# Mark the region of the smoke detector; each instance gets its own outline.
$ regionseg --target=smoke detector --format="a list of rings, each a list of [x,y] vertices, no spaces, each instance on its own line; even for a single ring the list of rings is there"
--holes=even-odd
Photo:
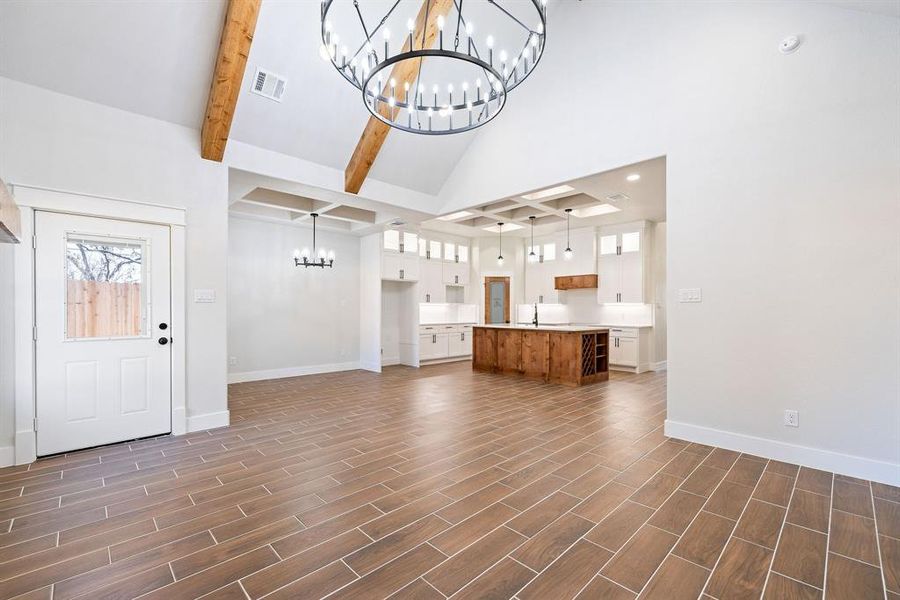
[[[779,47],[779,51],[784,54],[790,54],[796,51],[800,46],[802,41],[800,37],[795,35],[793,35],[785,38],[780,42]]]
[[[282,101],[286,83],[286,78],[261,68],[257,68],[253,80],[251,91],[256,94],[278,102]]]

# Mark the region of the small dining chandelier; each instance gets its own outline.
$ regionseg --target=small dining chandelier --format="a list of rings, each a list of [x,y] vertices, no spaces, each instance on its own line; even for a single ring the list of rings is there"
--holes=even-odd
[[[572,208],[565,208],[566,218],[566,247],[564,251],[564,260],[569,260],[573,257],[573,252],[570,245],[570,215],[572,211]]]
[[[504,262],[504,258],[502,254],[502,230],[504,223],[499,221],[497,224],[498,228],[499,242],[499,254],[497,260],[498,266],[503,266]]]
[[[308,248],[304,248],[303,250],[295,249],[293,257],[295,266],[314,267],[319,267],[324,269],[326,267],[332,268],[334,263],[335,255],[334,250],[326,251],[323,247],[317,250],[316,243],[316,219],[320,216],[316,213],[311,213],[312,221],[312,254]]]
[[[502,3],[498,0],[393,0],[382,17],[372,13],[381,5],[369,0],[321,0],[321,58],[330,62],[342,77],[360,91],[365,105],[371,115],[389,126],[409,132],[428,135],[444,135],[472,130],[492,120],[505,105],[508,92],[520,84],[533,72],[543,53],[546,34],[546,0],[528,0]]]

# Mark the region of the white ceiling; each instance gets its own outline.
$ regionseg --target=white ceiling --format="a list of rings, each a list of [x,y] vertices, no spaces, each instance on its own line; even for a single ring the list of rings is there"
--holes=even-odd
[[[573,189],[535,200],[527,200],[521,196],[538,190],[522,190],[521,195],[500,199],[465,210],[472,214],[450,221],[431,219],[422,223],[422,228],[469,237],[497,235],[483,228],[499,222],[519,224],[522,228],[508,233],[504,227],[504,235],[521,236],[530,235],[529,215],[536,216],[535,233],[542,234],[566,229],[564,208],[574,208],[570,218],[572,228],[632,222],[637,220],[666,221],[666,158],[660,157],[550,186],[568,185]],[[608,203],[619,211],[595,216],[578,217],[579,209],[595,207]],[[628,181],[627,177],[633,174],[641,176],[638,181]],[[628,198],[611,200],[607,197],[623,194]]]
[[[225,1],[92,0],[0,0],[0,75],[113,107],[199,129],[202,122],[225,9]],[[263,1],[230,138],[339,169],[345,169],[369,116],[358,92],[319,57],[319,2],[312,0],[295,2]],[[433,137],[391,131],[370,173],[372,178],[429,194],[436,194],[477,132]],[[250,81],[258,65],[288,78],[284,101],[280,103],[249,93]],[[401,0],[397,13],[414,15],[422,0]],[[393,2],[373,0],[389,7]]]
[[[37,1],[5,0],[0,3],[0,75],[83,99],[186,126],[198,128],[202,122],[224,15],[224,1],[162,2],[154,0],[130,0],[126,2],[83,0],[72,2],[57,0]]]
[[[117,108],[199,129],[202,120],[224,14],[225,0],[182,1],[122,0],[1,0],[0,5],[0,75]],[[319,58],[318,1],[310,0],[291,2],[264,0],[231,133],[231,138],[343,170],[347,164],[368,117],[358,91],[340,77],[329,64]],[[391,132],[370,174],[375,179],[430,194],[437,194],[477,132],[435,137],[414,135],[395,130]],[[284,100],[281,104],[249,93],[249,83],[256,66],[265,67],[288,78]],[[900,17],[900,3],[895,0],[830,0],[827,5]],[[550,24],[555,10],[578,10],[577,1],[551,2]],[[421,0],[401,0],[398,13],[413,14]],[[547,52],[554,52],[553,38],[566,33],[549,28]],[[391,0],[366,0],[390,7]]]

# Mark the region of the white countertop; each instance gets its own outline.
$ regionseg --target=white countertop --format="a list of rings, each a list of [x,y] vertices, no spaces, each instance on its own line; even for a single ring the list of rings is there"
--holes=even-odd
[[[541,325],[537,327],[530,325],[498,324],[485,324],[483,325],[474,325],[477,327],[500,329],[526,330],[535,331],[579,332],[588,331],[605,331],[609,328],[591,325]]]

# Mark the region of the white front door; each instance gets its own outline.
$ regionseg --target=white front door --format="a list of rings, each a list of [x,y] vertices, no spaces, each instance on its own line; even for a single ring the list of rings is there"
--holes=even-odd
[[[168,226],[36,211],[35,287],[37,452],[40,456],[171,432],[170,232]]]

